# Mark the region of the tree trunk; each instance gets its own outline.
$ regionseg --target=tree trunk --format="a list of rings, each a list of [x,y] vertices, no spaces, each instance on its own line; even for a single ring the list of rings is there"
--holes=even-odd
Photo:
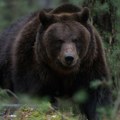
[[[115,20],[116,16],[116,9],[114,5],[112,4],[110,0],[86,0],[83,5],[86,6],[88,6],[91,10],[93,14],[94,12],[94,17],[92,18],[93,20],[93,24],[96,24],[100,30],[105,39],[105,41],[111,45],[112,47],[113,45],[114,44],[116,40],[115,39],[116,30],[114,29],[116,29],[115,26],[116,18]],[[108,6],[108,11],[106,11],[102,10],[104,11],[96,14],[95,14],[96,12],[94,8],[95,8],[96,2],[99,2],[100,5],[104,5],[106,2]],[[106,33],[110,33],[110,37],[107,37],[107,39],[105,33]]]

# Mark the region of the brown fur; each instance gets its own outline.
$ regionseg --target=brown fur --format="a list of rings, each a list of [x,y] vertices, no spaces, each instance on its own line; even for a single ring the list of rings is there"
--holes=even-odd
[[[3,33],[0,38],[0,43],[1,47],[3,43],[7,46],[1,48],[0,59],[0,71],[5,77],[1,77],[0,83],[3,88],[8,88],[12,90],[17,93],[27,93],[31,95],[43,96],[47,96],[51,98],[55,99],[55,97],[67,97],[72,98],[77,91],[84,89],[88,92],[89,98],[84,104],[80,105],[82,110],[87,116],[88,120],[98,120],[98,118],[96,110],[97,106],[104,106],[109,105],[111,100],[111,96],[110,89],[107,87],[100,86],[96,89],[90,88],[91,81],[99,80],[102,81],[108,81],[109,77],[109,74],[107,66],[101,38],[97,31],[88,21],[89,17],[89,11],[87,7],[82,9],[71,4],[67,4],[59,7],[47,13],[42,11],[34,13],[33,17],[27,16],[23,21],[25,22],[20,21],[15,24],[15,29],[11,25],[11,28]],[[10,85],[6,85],[4,81],[8,81],[8,77],[11,80]],[[2,57],[3,53],[9,56]],[[74,59],[71,63],[69,58]],[[3,42],[3,39],[5,39],[6,43]],[[6,34],[9,35],[7,39]]]

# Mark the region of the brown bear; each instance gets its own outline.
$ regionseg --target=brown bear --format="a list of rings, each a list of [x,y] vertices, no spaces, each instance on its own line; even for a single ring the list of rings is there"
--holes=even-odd
[[[100,35],[90,23],[88,19],[89,19],[89,9],[85,7],[86,8],[80,8],[76,6],[69,4],[59,6],[59,7],[48,12],[43,11],[39,11],[22,18],[13,24],[0,35],[0,84],[2,88],[6,88],[10,89],[16,93],[27,93],[31,95],[43,96],[47,96],[55,100],[55,97],[63,97],[72,98],[76,92],[82,89],[86,90],[88,94],[88,98],[84,104],[80,105],[81,111],[85,113],[88,119],[89,120],[99,120],[98,114],[96,108],[99,106],[105,106],[111,104],[111,93],[109,87],[100,86],[95,89],[90,87],[91,82],[96,80],[103,81],[109,81],[109,74],[105,56]]]

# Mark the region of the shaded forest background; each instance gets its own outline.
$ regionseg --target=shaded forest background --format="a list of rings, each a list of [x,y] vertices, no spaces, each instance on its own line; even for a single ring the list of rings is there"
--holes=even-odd
[[[79,6],[88,6],[90,9],[91,13],[91,17],[90,21],[96,26],[102,37],[103,38],[104,46],[106,52],[108,63],[109,65],[112,78],[112,80],[115,86],[115,98],[116,104],[119,105],[120,103],[120,1],[118,0],[0,0],[0,32],[2,31],[14,21],[21,17],[31,12],[33,12],[39,9],[46,8],[54,8],[63,3],[69,2],[75,4]],[[119,107],[117,105],[117,108],[116,109]]]

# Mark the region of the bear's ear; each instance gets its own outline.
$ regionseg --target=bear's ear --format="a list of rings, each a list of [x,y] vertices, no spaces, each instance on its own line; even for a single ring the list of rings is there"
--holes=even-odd
[[[77,20],[82,23],[86,23],[88,21],[90,14],[90,12],[88,8],[86,7],[84,7],[82,11],[78,13],[77,14]]]
[[[46,11],[41,11],[39,14],[39,18],[41,23],[43,26],[47,26],[55,22],[55,20],[54,15],[44,12]]]

